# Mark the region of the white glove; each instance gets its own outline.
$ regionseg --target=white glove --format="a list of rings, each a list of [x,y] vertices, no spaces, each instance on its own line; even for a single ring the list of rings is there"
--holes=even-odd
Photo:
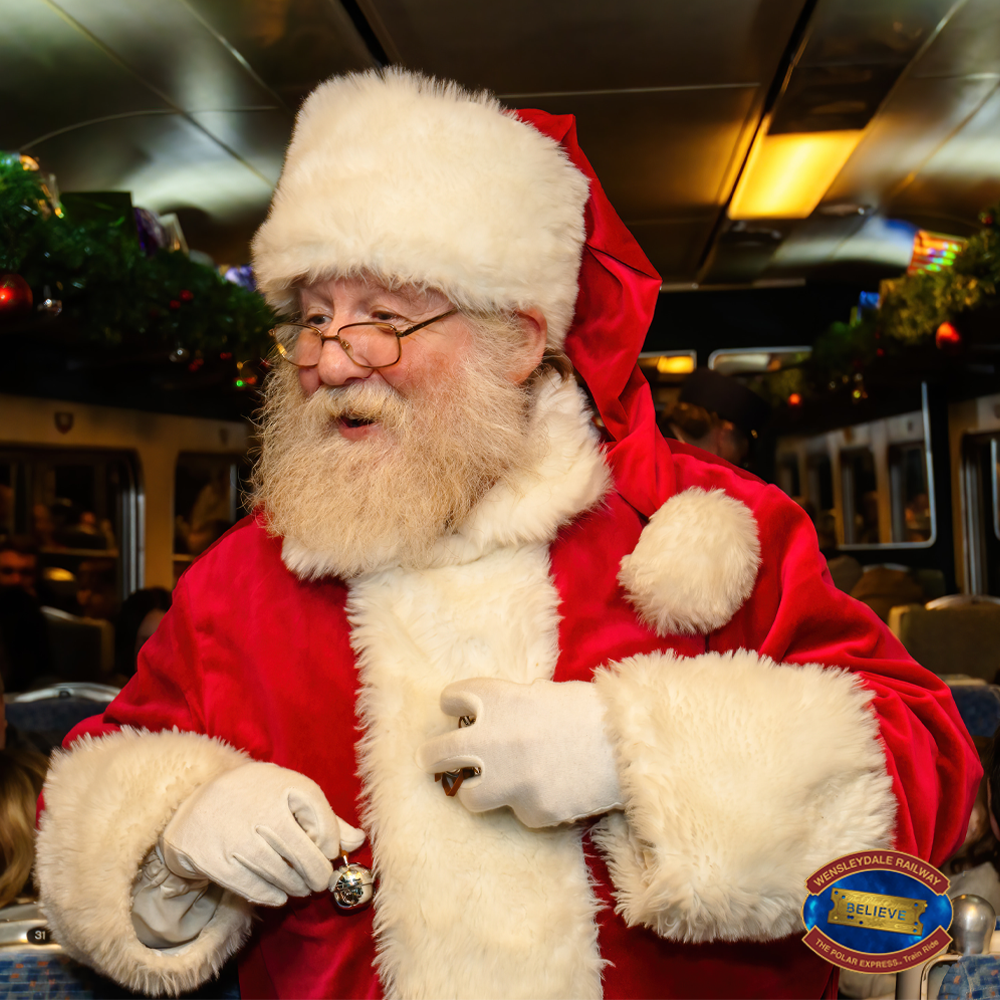
[[[475,723],[426,741],[417,751],[417,766],[429,773],[456,771],[464,767],[480,768],[481,775],[465,778],[456,794],[463,805],[474,813],[508,805],[525,825],[534,829],[572,821],[621,807],[622,799],[613,750],[603,728],[604,706],[591,682],[554,682],[540,679],[529,685],[483,677],[453,683],[443,690],[439,704],[446,715],[475,717]]]
[[[186,879],[206,878],[257,904],[282,906],[289,896],[304,896],[327,889],[334,869],[329,859],[358,848],[366,838],[363,832],[346,824],[334,814],[318,784],[303,775],[270,763],[251,762],[236,768],[203,785],[181,804],[161,836],[160,845],[164,863],[171,872]]]
[[[192,880],[182,878],[170,872],[166,867],[159,847],[155,847],[147,855],[132,888],[132,923],[139,941],[148,947],[169,952],[197,938],[215,914],[222,895],[222,888],[206,879]]]

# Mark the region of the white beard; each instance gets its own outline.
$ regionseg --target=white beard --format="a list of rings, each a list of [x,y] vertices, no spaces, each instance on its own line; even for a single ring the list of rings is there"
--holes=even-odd
[[[295,370],[283,364],[269,380],[261,416],[260,453],[253,477],[255,503],[263,508],[269,531],[291,542],[297,553],[294,569],[303,579],[330,575],[348,578],[392,565],[423,566],[437,541],[463,522],[481,498],[497,483],[515,477],[533,461],[537,446],[528,435],[531,390],[512,383],[503,376],[504,351],[486,341],[453,377],[440,379],[428,391],[403,395],[381,381],[320,389],[308,398],[302,394]],[[373,437],[347,441],[334,425],[343,416],[379,422],[381,428]]]

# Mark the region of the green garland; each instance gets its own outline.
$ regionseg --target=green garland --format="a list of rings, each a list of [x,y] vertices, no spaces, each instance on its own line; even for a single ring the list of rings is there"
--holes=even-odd
[[[918,345],[934,335],[941,323],[960,321],[961,315],[981,307],[996,296],[1000,272],[1000,206],[980,213],[981,230],[971,237],[956,258],[953,267],[937,272],[922,272],[883,282],[881,287],[880,328],[887,339],[905,344]]]
[[[786,405],[796,395],[799,401],[827,398],[831,392],[849,392],[856,402],[867,397],[866,377],[881,366],[898,365],[901,360],[927,358],[940,325],[947,322],[954,324],[967,341],[962,327],[978,312],[997,304],[1000,285],[1000,206],[980,213],[981,230],[971,237],[950,268],[904,275],[881,283],[879,309],[854,318],[850,323],[835,322],[815,340],[810,358],[801,366],[758,377],[753,387],[774,406]],[[942,368],[941,358],[934,358],[938,368]]]
[[[46,285],[62,305],[80,341],[116,347],[141,354],[183,347],[195,355],[230,352],[240,359],[259,358],[267,354],[273,315],[261,296],[223,279],[215,269],[190,260],[185,253],[160,251],[150,258],[141,249],[132,214],[82,221],[49,200],[41,173],[23,168],[15,156],[0,162],[0,272],[20,273],[32,288],[37,301]]]

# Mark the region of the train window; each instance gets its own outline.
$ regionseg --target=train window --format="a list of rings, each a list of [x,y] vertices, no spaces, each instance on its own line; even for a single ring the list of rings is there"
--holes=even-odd
[[[28,536],[39,546],[41,575],[39,586],[43,603],[92,618],[113,618],[124,595],[138,587],[139,571],[137,471],[134,457],[127,453],[6,449],[0,455],[0,528],[5,534]]]
[[[807,462],[807,498],[816,507],[817,511],[832,511],[834,507],[832,465],[829,456],[825,454],[809,455]]]
[[[711,353],[708,360],[708,367],[726,375],[745,374],[762,374],[800,365],[811,356],[811,347],[805,346],[746,348],[717,350]]]
[[[175,576],[247,512],[244,497],[249,471],[246,455],[180,453],[175,474],[175,499],[174,518],[175,530],[174,553]]]
[[[806,487],[805,494],[806,508],[815,521],[818,538],[821,548],[831,548],[837,546],[835,504],[834,499],[832,465],[830,458],[825,452],[808,455],[806,462]]]
[[[794,454],[782,456],[778,463],[778,486],[788,495],[796,498],[802,496],[798,456]]]
[[[928,542],[931,537],[931,518],[926,455],[923,441],[889,446],[888,461],[892,517],[892,542]]]
[[[880,543],[878,508],[878,496],[874,454],[871,448],[864,447],[841,451],[840,461],[844,543],[850,545],[876,544]]]
[[[963,440],[962,461],[967,543],[967,555],[969,563],[969,592],[1000,596],[1000,479],[1000,434],[968,435]]]

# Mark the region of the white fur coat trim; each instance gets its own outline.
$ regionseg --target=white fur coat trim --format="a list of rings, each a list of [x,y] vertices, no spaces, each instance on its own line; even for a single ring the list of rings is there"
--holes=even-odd
[[[584,395],[574,380],[550,374],[536,388],[529,433],[539,448],[536,466],[521,473],[515,481],[498,483],[475,508],[467,520],[439,542],[434,557],[434,565],[468,563],[497,548],[552,542],[561,526],[600,502],[611,485],[611,476],[600,452],[597,433]]]
[[[749,651],[682,659],[668,653],[636,656],[599,672],[595,680],[607,707],[606,723],[616,747],[627,811],[603,819],[596,838],[608,855],[620,912],[630,925],[646,925],[669,939],[697,942],[719,939],[776,939],[801,930],[801,907],[806,894],[805,879],[823,864],[849,852],[890,846],[896,806],[870,702],[872,695],[847,671],[815,665],[780,665]]]
[[[561,346],[572,321],[584,233],[583,211],[589,192],[588,181],[553,140],[505,110],[487,92],[471,93],[456,85],[397,68],[334,77],[316,89],[301,108],[268,218],[253,241],[254,270],[260,288],[281,312],[290,306],[294,282],[363,273],[440,290],[459,308],[472,311],[538,307],[547,318],[550,346]]]
[[[673,496],[650,518],[634,551],[622,559],[619,579],[643,620],[661,635],[708,633],[725,626],[751,594],[761,561],[757,524],[749,508],[720,489],[708,491],[695,487]]]
[[[506,808],[474,815],[416,766],[415,751],[425,740],[457,725],[439,709],[440,691],[450,682],[472,676],[497,677],[524,683],[552,676],[557,657],[558,595],[550,579],[547,546],[539,544],[494,550],[474,562],[416,571],[392,570],[353,581],[347,606],[362,684],[359,707],[364,729],[360,770],[367,799],[361,822],[370,837],[380,882],[375,899],[378,966],[386,997],[429,998],[600,998],[602,968],[595,920],[598,904],[591,888],[578,825],[530,831]]]
[[[573,379],[564,379],[552,373],[534,387],[534,403],[528,432],[537,448],[535,464],[511,480],[504,480],[493,487],[461,525],[439,540],[429,559],[429,566],[457,565],[473,561],[499,548],[551,542],[560,528],[583,511],[597,505],[611,486],[611,476],[603,458],[584,395]],[[281,557],[287,568],[301,578],[312,578],[335,573],[322,554],[293,538],[284,538]]]
[[[146,947],[138,940],[131,919],[132,887],[143,861],[180,803],[199,785],[248,761],[246,755],[215,739],[174,730],[152,733],[127,728],[99,739],[84,737],[68,752],[56,751],[44,788],[45,806],[37,842],[36,873],[44,911],[57,941],[72,956],[137,992],[153,995],[187,992],[217,973],[224,962],[241,947],[250,931],[251,904],[226,891],[214,916],[194,942],[168,953]]]

